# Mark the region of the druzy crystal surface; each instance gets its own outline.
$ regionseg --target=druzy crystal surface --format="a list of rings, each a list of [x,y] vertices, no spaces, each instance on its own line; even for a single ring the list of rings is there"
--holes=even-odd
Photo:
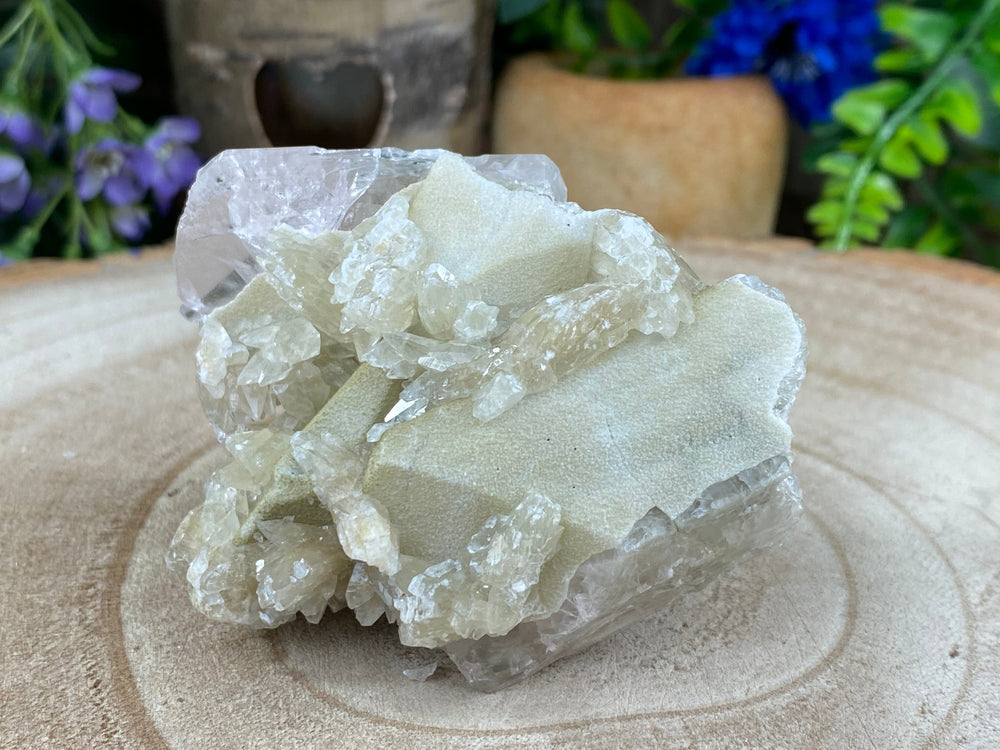
[[[779,538],[797,516],[801,500],[792,469],[787,415],[805,371],[805,329],[779,293],[753,277],[737,276],[707,287],[645,220],[616,210],[586,212],[568,201],[556,166],[543,156],[462,157],[442,151],[267,149],[223,152],[200,172],[178,231],[176,265],[184,312],[200,320],[196,378],[207,418],[232,459],[206,481],[205,502],[184,518],[167,560],[187,581],[193,605],[215,620],[273,628],[301,614],[311,622],[347,606],[365,626],[386,617],[405,645],[443,650],[476,689],[496,690],[663,607]]]

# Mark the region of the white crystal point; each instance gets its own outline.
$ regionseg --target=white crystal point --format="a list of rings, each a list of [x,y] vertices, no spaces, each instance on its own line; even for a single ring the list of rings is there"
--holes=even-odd
[[[805,330],[780,293],[752,277],[739,276],[707,288],[645,220],[616,210],[588,212],[568,202],[557,170],[544,156],[462,157],[440,151],[277,149],[223,152],[200,173],[178,232],[177,277],[185,309],[202,320],[196,372],[205,413],[233,459],[206,482],[206,499],[178,528],[167,562],[188,581],[194,606],[214,619],[272,628],[302,613],[310,621],[346,605],[365,626],[386,616],[405,645],[442,648],[476,689],[496,690],[653,612],[779,538],[800,509],[786,418],[805,371]]]

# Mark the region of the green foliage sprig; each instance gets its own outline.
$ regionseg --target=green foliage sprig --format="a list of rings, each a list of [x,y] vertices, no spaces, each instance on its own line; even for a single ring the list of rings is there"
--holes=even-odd
[[[499,0],[498,19],[502,25],[511,24],[511,43],[516,47],[535,46],[568,53],[571,59],[570,68],[577,72],[591,72],[616,78],[633,79],[659,78],[675,73],[706,33],[711,18],[728,4],[728,0],[674,0],[682,13],[659,39],[655,39],[652,29],[640,13],[626,0]],[[601,45],[605,35],[613,44]]]
[[[807,214],[824,246],[840,251],[859,244],[880,242],[885,246],[912,247],[919,251],[943,255],[957,254],[961,247],[978,260],[1000,266],[1000,251],[994,241],[1000,234],[1000,145],[980,138],[985,112],[1000,103],[1000,0],[952,0],[934,8],[902,3],[884,4],[880,10],[881,25],[895,44],[876,59],[875,69],[884,76],[880,81],[849,91],[834,104],[832,115],[845,129],[838,146],[818,159],[815,166],[825,177],[821,199]]]

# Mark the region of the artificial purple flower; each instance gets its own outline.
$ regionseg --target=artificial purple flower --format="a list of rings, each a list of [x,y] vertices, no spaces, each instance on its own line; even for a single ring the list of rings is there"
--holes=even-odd
[[[15,154],[5,153],[0,153],[0,216],[5,216],[13,213],[21,209],[27,197],[31,184],[30,177],[23,159]]]
[[[124,239],[130,241],[137,241],[145,234],[151,224],[147,209],[133,205],[115,206],[110,213],[110,222],[115,232]]]
[[[70,134],[76,134],[82,129],[84,121],[88,118],[100,122],[109,122],[114,119],[118,108],[115,92],[127,92],[135,90],[140,84],[141,80],[139,76],[124,70],[101,68],[93,68],[86,71],[71,84],[64,113],[67,127]]]
[[[190,187],[202,162],[190,146],[200,138],[200,127],[194,119],[181,117],[162,118],[144,144],[145,157],[140,161],[140,173],[152,190],[157,207],[162,215],[168,212],[176,195]]]
[[[80,151],[76,161],[76,191],[81,200],[88,201],[103,193],[105,199],[113,206],[121,206],[131,204],[140,200],[146,192],[148,186],[140,174],[139,167],[142,157],[142,152],[137,146],[109,138],[101,141],[94,146]]]
[[[34,118],[20,110],[9,107],[0,107],[0,134],[4,134],[19,150],[36,149],[48,151],[49,141],[42,127]]]

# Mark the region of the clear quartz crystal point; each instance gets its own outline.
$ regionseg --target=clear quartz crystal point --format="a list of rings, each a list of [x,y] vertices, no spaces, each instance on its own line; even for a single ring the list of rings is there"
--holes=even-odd
[[[346,606],[367,626],[385,616],[407,646],[442,649],[476,690],[498,690],[658,610],[779,539],[799,515],[801,495],[793,473],[788,413],[805,373],[806,331],[781,294],[754,277],[737,276],[708,288],[645,220],[617,210],[587,212],[568,202],[558,169],[543,155],[462,157],[443,151],[293,149],[226,151],[199,173],[179,228],[175,261],[183,312],[201,322],[195,374],[208,420],[232,459],[205,483],[205,501],[182,522],[168,553],[168,566],[186,579],[193,606],[218,621],[273,628],[301,614],[311,622]],[[424,680],[438,662],[431,656],[407,676]]]

